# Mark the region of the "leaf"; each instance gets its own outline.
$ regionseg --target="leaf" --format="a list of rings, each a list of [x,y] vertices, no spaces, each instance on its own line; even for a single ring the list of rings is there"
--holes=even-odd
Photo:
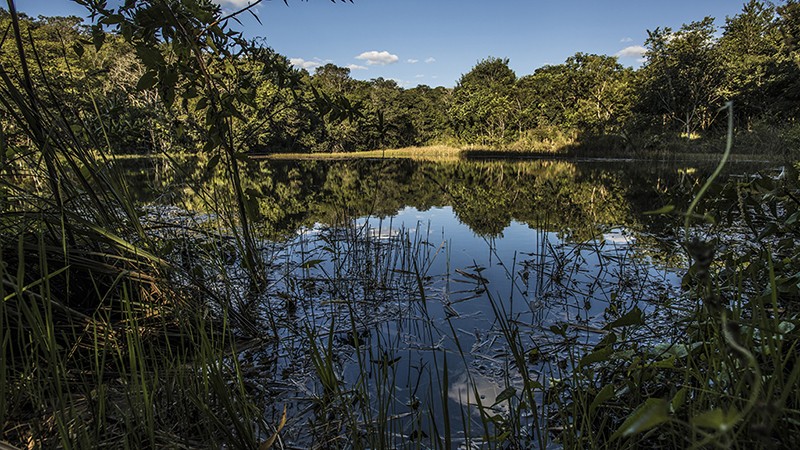
[[[72,47],[74,51],[77,55],[78,57],[82,57],[84,55],[85,51],[85,50],[83,46],[80,42],[75,42]]]
[[[500,393],[496,398],[493,406],[508,400],[515,396],[517,392],[515,388],[511,386],[509,386]]]
[[[285,425],[287,421],[287,409],[285,405],[284,407],[283,413],[276,430],[270,438],[265,441],[259,446],[258,450],[267,450],[271,448],[274,444],[277,439],[278,435]]]
[[[777,329],[779,333],[783,334],[787,334],[794,330],[796,326],[791,322],[783,321],[778,325]]]
[[[218,142],[213,139],[208,139],[204,145],[203,150],[205,152],[209,153],[213,151],[218,145]]]
[[[105,42],[106,34],[101,27],[96,25],[96,26],[92,27],[92,41],[94,45],[96,50],[99,51]]]
[[[590,406],[590,413],[594,411],[600,405],[613,397],[616,391],[613,384],[608,384],[601,389],[595,397]]]
[[[648,365],[651,367],[658,368],[666,368],[671,369],[675,367],[675,356],[670,356],[667,358],[662,360],[656,361]]]
[[[735,409],[726,412],[719,408],[717,408],[712,410],[704,412],[698,415],[694,416],[691,420],[692,425],[703,428],[712,429],[719,431],[728,431],[738,420],[738,414]]]
[[[677,391],[670,403],[670,408],[672,412],[677,411],[684,403],[686,398],[687,392],[687,388],[685,387]]]
[[[137,83],[136,89],[140,91],[150,89],[154,87],[156,83],[156,76],[155,72],[151,71],[146,71],[142,76]]]
[[[200,111],[208,107],[209,102],[207,97],[201,97],[197,102],[195,106],[195,111]]]
[[[144,44],[137,44],[135,47],[135,51],[141,62],[149,69],[157,69],[162,67],[166,64],[163,56],[158,49],[150,47]]]
[[[525,384],[527,389],[534,389],[543,390],[544,386],[539,382],[534,380],[529,379]]]
[[[655,210],[644,212],[645,215],[659,215],[668,214],[673,211],[675,210],[675,205],[667,205],[663,207],[656,210]]]
[[[120,14],[112,14],[105,17],[101,20],[99,21],[106,25],[114,25],[122,23],[124,19]]]
[[[785,222],[785,225],[791,225],[797,222],[798,218],[800,218],[800,211],[797,211],[787,218]]]
[[[609,346],[592,352],[582,358],[579,363],[579,367],[584,367],[596,362],[604,361],[609,359],[609,357],[613,352],[613,348]]]
[[[653,398],[649,398],[632,413],[615,433],[611,437],[612,441],[621,437],[625,437],[645,431],[655,427],[669,420],[668,409],[668,403],[663,399]]]
[[[566,337],[566,325],[560,325],[562,326],[556,325],[551,325],[549,328],[551,332],[560,336],[565,337]]]
[[[313,259],[315,260],[311,260],[304,262],[301,266],[301,268],[305,269],[314,267],[318,265],[324,261],[320,259]]]
[[[206,171],[209,172],[213,171],[219,163],[220,161],[220,154],[216,154],[210,158],[208,163],[206,167]]]
[[[606,325],[604,329],[608,330],[625,326],[640,325],[644,323],[643,315],[641,310],[637,307],[634,307],[633,309],[618,319]]]

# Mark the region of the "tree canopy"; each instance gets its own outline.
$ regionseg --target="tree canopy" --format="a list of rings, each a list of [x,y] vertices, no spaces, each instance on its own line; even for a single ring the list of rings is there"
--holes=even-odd
[[[501,148],[554,148],[613,137],[616,144],[636,150],[664,139],[691,139],[720,136],[719,108],[728,100],[735,103],[737,133],[770,130],[783,137],[800,135],[794,128],[800,109],[800,7],[796,0],[775,4],[749,0],[738,15],[727,17],[719,30],[710,16],[674,30],[664,26],[649,31],[643,63],[639,69],[622,66],[615,56],[575,53],[562,63],[538,68],[520,77],[511,68],[509,59],[489,56],[464,73],[453,88],[421,86],[407,87],[383,78],[365,81],[354,79],[348,68],[327,64],[311,72],[296,68],[261,41],[247,41],[240,34],[224,31],[220,7],[204,1],[184,0],[177,2],[127,2],[114,10],[101,2],[82,1],[100,18],[88,27],[77,18],[22,18],[42,64],[33,74],[37,85],[57,91],[60,107],[96,103],[100,116],[85,118],[104,128],[113,151],[123,153],[227,149],[230,158],[246,153],[355,151],[443,143]],[[186,35],[182,29],[202,30],[201,35]],[[10,18],[4,11],[0,19],[7,27]]]

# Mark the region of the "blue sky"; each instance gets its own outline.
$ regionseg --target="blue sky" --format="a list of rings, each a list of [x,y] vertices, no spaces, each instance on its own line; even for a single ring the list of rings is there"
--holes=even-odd
[[[452,86],[480,60],[490,56],[509,58],[511,67],[519,77],[531,73],[537,68],[547,64],[558,64],[577,52],[618,55],[624,65],[639,66],[641,46],[647,37],[647,30],[667,26],[677,29],[683,23],[701,19],[708,15],[716,17],[718,26],[724,25],[724,18],[739,13],[744,0],[381,0],[356,0],[352,3],[333,3],[327,0],[289,0],[288,8],[281,0],[266,0],[254,9],[262,24],[242,15],[242,25],[232,24],[250,37],[264,36],[268,45],[313,72],[315,66],[329,62],[342,66],[351,66],[351,76],[358,79],[389,78],[408,88],[419,84]],[[17,0],[18,9],[30,15],[85,15],[83,9],[69,0]],[[214,0],[228,10],[248,4],[248,0]]]

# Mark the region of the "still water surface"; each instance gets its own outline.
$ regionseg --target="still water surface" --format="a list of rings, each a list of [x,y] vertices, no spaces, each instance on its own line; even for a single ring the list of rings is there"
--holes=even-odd
[[[486,428],[480,412],[504,415],[509,401],[518,403],[522,383],[534,381],[545,387],[573,364],[568,355],[579,356],[604,335],[603,327],[636,307],[644,312],[653,329],[667,336],[676,313],[670,306],[680,295],[679,284],[686,262],[677,239],[681,217],[644,214],[671,203],[682,210],[714,167],[643,162],[577,163],[560,161],[422,162],[406,160],[252,162],[245,184],[248,204],[257,221],[272,284],[262,299],[261,319],[278,332],[277,342],[247,357],[245,364],[258,374],[255,382],[275,407],[264,412],[274,424],[287,404],[291,421],[287,439],[302,446],[331,440],[355,427],[378,427],[392,442],[426,441],[449,427],[457,445],[496,431]],[[201,218],[221,213],[207,208],[193,185],[226,195],[224,177],[207,171],[199,160],[176,167],[164,161],[138,160],[126,162],[132,183],[144,203],[173,207]],[[337,375],[336,387],[325,386],[319,373],[328,368]],[[761,167],[729,166],[728,173],[743,177]],[[546,399],[538,397],[540,427],[546,419]],[[524,375],[515,361],[515,350],[524,355]],[[534,427],[533,414],[521,418],[521,427]]]

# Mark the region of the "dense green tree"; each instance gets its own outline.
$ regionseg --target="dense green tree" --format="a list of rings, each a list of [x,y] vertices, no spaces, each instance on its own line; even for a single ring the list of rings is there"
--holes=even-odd
[[[633,148],[649,136],[716,136],[715,119],[723,101],[734,100],[737,128],[743,133],[788,130],[800,114],[800,4],[794,0],[775,5],[756,0],[746,2],[740,14],[727,18],[719,37],[711,17],[677,29],[658,28],[648,34],[646,62],[640,70],[624,67],[612,56],[576,53],[561,64],[544,66],[518,79],[507,59],[492,57],[482,60],[460,78],[455,88],[419,86],[405,90],[396,81],[380,78],[367,81],[352,79],[350,69],[326,63],[312,73],[292,68],[287,58],[272,51],[263,41],[247,42],[237,35],[218,35],[219,23],[204,31],[209,39],[198,40],[182,35],[180,23],[190,27],[219,18],[219,8],[199,0],[177,0],[169,2],[128,2],[119,8],[105,9],[102,3],[82,2],[98,8],[100,22],[84,27],[79,18],[21,18],[22,34],[31,37],[23,43],[32,52],[32,39],[41,65],[31,70],[35,86],[51,93],[43,98],[43,106],[63,111],[94,111],[80,117],[90,131],[74,137],[123,153],[187,151],[224,152],[212,161],[242,159],[245,153],[354,151],[424,145],[437,142],[520,148],[555,148],[583,142],[625,143]],[[0,61],[10,75],[19,69],[8,59],[14,43],[6,39]],[[9,25],[9,13],[0,12],[0,25]],[[17,135],[9,124],[4,131],[11,140]],[[632,140],[630,130],[636,130],[638,138]],[[170,19],[168,11],[179,12]]]
[[[703,20],[684,25],[676,32],[668,27],[648,31],[646,59],[640,74],[638,113],[650,118],[652,125],[660,126],[667,130],[678,131],[689,137],[700,131],[705,131],[711,126],[723,99],[722,87],[724,79],[721,56],[715,43],[716,30],[713,18],[707,17]]]
[[[631,114],[633,70],[620,65],[615,57],[577,53],[561,65],[547,66],[537,70],[534,74],[521,78],[517,84],[518,97],[520,106],[520,129],[528,127],[556,127],[584,134],[600,135],[618,133],[624,134],[624,125]]]
[[[317,68],[312,79],[312,85],[315,90],[315,95],[330,104],[336,98],[350,106],[354,105],[360,110],[362,103],[365,98],[361,83],[350,78],[350,69],[332,64],[327,64]],[[363,121],[362,115],[344,120],[333,112],[323,113],[320,141],[313,147],[313,151],[334,152],[347,152],[364,149],[359,147],[359,142],[363,140],[360,129],[364,126],[358,122]]]
[[[800,3],[796,0],[787,0],[784,4],[777,7],[779,18],[777,22],[778,29],[780,34],[783,39],[784,48],[786,54],[791,56],[796,63],[800,64],[800,55],[797,50],[800,50]]]
[[[407,123],[404,129],[407,134],[403,135],[405,145],[422,145],[443,139],[452,134],[448,126],[447,109],[451,90],[441,87],[432,88],[426,85],[420,85],[414,88],[403,90],[401,97],[402,106],[408,113],[408,119],[411,123]]]
[[[784,41],[780,31],[776,24],[777,17],[775,8],[756,0],[752,0],[745,4],[741,13],[733,17],[727,17],[723,35],[719,41],[719,45],[723,60],[726,79],[726,98],[734,101],[738,127],[751,130],[755,121],[764,119],[772,121],[793,114],[795,100],[791,94],[793,81],[797,76],[797,70],[792,66],[792,62],[782,51]]]
[[[303,89],[304,75],[292,68],[287,58],[267,47],[259,45],[254,47],[243,63],[248,71],[252,72],[256,94],[254,107],[245,109],[246,124],[241,128],[241,138],[249,151],[256,152],[308,151],[313,144],[311,138],[315,129],[321,126],[319,114],[314,110],[312,99]]]
[[[518,83],[518,98],[520,111],[519,120],[519,129],[525,129],[553,126],[570,126],[567,116],[571,107],[568,84],[568,77],[565,65],[549,65],[536,69],[532,75],[522,77]]]
[[[599,135],[623,132],[623,125],[629,117],[631,105],[631,85],[633,71],[622,66],[615,57],[579,53],[567,59],[565,65],[568,78],[568,86],[565,86],[570,94],[569,121],[581,131]]]
[[[776,80],[771,89],[771,97],[779,101],[782,113],[781,119],[795,123],[800,112],[800,3],[795,0],[791,0],[776,8],[778,16],[775,24],[782,39],[782,43],[779,52],[780,63],[775,76]]]
[[[508,65],[509,60],[491,57],[481,61],[468,72],[462,76],[454,89],[449,110],[449,117],[456,136],[469,144],[497,145],[509,142],[513,136],[516,110],[514,100],[516,76]]]

